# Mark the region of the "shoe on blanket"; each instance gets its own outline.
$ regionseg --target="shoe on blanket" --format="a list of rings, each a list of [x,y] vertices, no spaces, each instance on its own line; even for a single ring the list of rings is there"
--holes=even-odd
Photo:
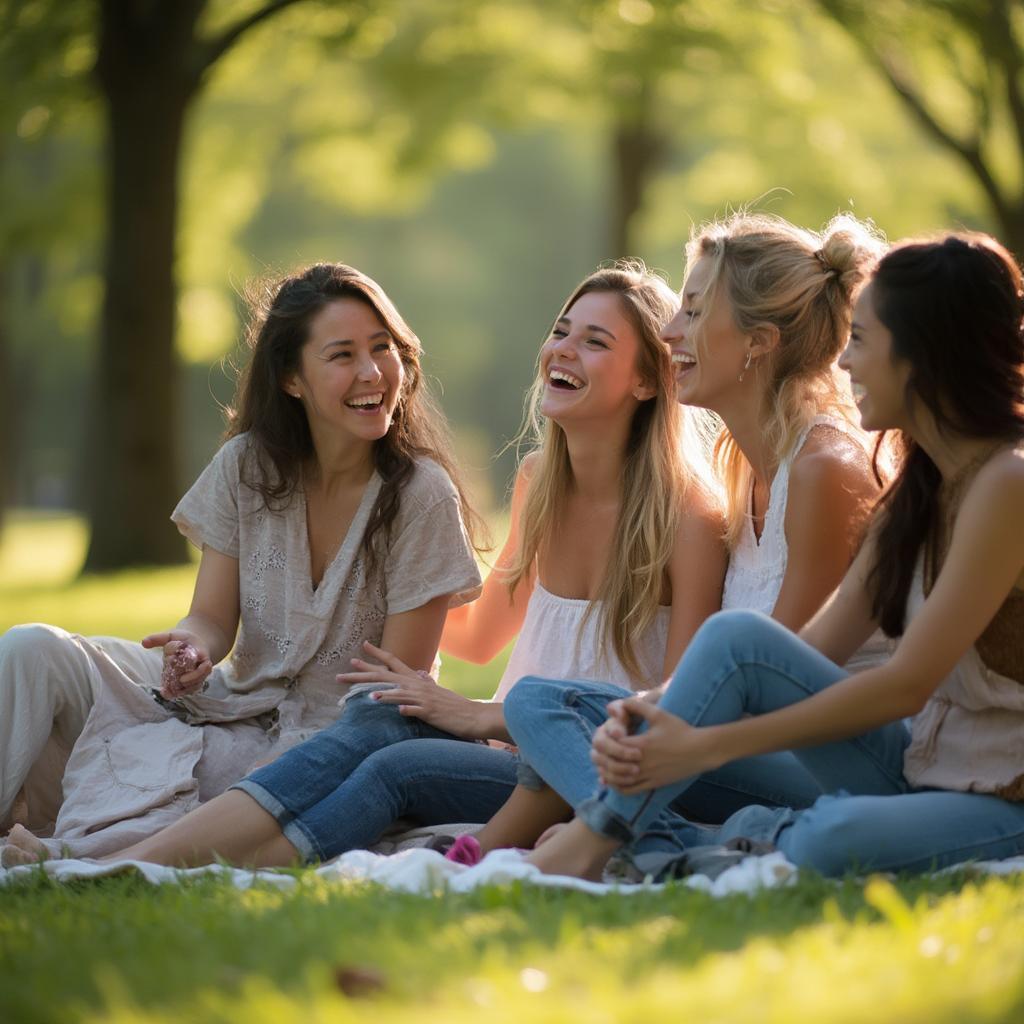
[[[445,859],[467,866],[473,866],[479,863],[483,858],[483,852],[477,839],[471,835],[462,835],[457,837],[452,845],[445,854]]]

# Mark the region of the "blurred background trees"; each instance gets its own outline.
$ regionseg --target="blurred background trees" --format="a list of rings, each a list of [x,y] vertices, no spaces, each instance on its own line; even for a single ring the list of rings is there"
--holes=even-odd
[[[317,259],[350,261],[380,280],[424,342],[427,361],[483,500],[501,501],[513,456],[492,457],[516,431],[538,344],[565,294],[597,262],[622,255],[642,256],[680,286],[682,249],[693,223],[748,202],[815,227],[843,208],[874,219],[890,237],[962,224],[992,230],[1024,252],[1022,0],[291,0],[0,0],[0,416],[0,500],[4,506],[83,509],[93,521],[88,568],[178,560],[185,552],[165,516],[217,445],[240,330],[245,282]]]

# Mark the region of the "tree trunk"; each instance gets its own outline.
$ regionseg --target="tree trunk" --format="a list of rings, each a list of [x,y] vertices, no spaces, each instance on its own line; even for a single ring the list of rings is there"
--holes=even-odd
[[[3,527],[4,515],[13,500],[16,477],[17,440],[15,435],[18,419],[17,387],[14,377],[14,369],[6,320],[7,301],[5,268],[0,264],[0,531]]]
[[[84,571],[103,571],[135,565],[180,563],[186,559],[186,544],[167,518],[180,494],[177,447],[180,372],[174,344],[176,295],[174,266],[178,195],[178,166],[185,115],[196,84],[189,63],[195,20],[203,3],[192,0],[152,4],[129,0],[103,0],[97,74],[107,109],[108,223],[105,262],[105,292],[90,437],[93,464],[87,497],[91,535]]]
[[[634,102],[620,113],[614,125],[612,139],[613,177],[612,216],[610,231],[611,254],[616,257],[635,255],[634,221],[642,207],[647,189],[665,150],[664,140],[651,124],[652,99],[649,84],[644,82]]]

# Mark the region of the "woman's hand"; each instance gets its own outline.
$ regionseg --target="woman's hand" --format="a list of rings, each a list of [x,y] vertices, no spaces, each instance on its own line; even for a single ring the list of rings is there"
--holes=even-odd
[[[213,665],[206,645],[200,637],[190,631],[179,629],[173,629],[166,632],[148,635],[142,639],[141,644],[148,649],[163,647],[164,665],[161,680],[161,695],[168,699],[175,699],[194,692],[200,688],[212,671]]]
[[[353,658],[352,663],[359,671],[339,674],[337,678],[340,683],[350,684],[365,683],[389,683],[391,688],[372,692],[372,699],[384,704],[395,704],[402,715],[418,718],[429,724],[461,737],[474,739],[485,738],[480,732],[482,720],[478,703],[442,687],[426,672],[413,670],[394,655],[366,641],[363,648],[381,664]]]
[[[714,766],[704,740],[705,732],[638,696],[611,702],[608,706],[609,719],[596,731],[593,739],[591,757],[597,768],[602,783],[628,795],[644,792],[700,773]],[[641,721],[647,721],[648,727],[644,733],[635,735],[631,732]]]

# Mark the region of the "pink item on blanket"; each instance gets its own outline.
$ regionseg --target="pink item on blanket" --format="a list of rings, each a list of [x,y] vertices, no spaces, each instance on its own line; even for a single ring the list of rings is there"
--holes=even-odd
[[[182,685],[180,681],[182,676],[191,672],[197,668],[201,661],[199,653],[192,645],[185,643],[165,658],[161,675],[161,682],[160,693],[166,699],[175,699],[187,692],[190,688]]]
[[[482,860],[483,854],[478,840],[473,835],[460,835],[445,855],[445,859],[468,866],[476,865]]]

